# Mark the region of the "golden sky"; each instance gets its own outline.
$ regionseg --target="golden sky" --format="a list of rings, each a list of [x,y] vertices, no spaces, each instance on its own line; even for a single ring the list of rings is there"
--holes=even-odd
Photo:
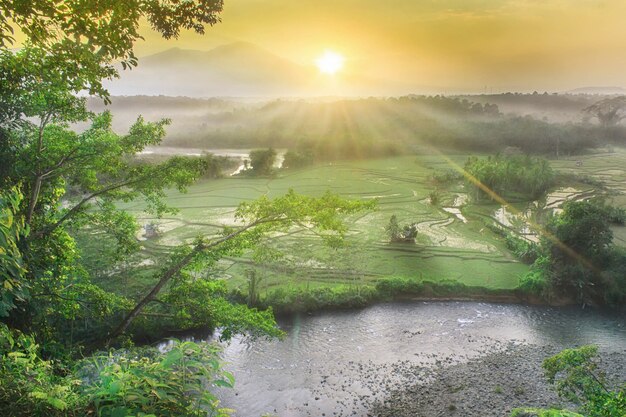
[[[205,36],[184,33],[179,40],[164,41],[146,27],[141,30],[147,40],[137,45],[136,51],[139,57],[173,47],[203,50],[234,41],[248,41],[299,64],[312,65],[317,57],[328,48],[345,56],[345,74],[355,73],[372,79],[387,80],[441,92],[467,91],[472,92],[513,90],[520,91],[559,91],[584,86],[626,86],[626,0],[224,0],[223,22],[208,30]]]

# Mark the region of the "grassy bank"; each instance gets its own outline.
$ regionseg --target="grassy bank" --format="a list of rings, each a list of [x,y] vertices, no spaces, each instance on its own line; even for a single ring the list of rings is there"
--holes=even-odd
[[[515,290],[499,289],[492,289],[476,286],[469,286],[453,281],[417,281],[404,278],[395,278],[391,277],[381,279],[372,285],[350,286],[343,285],[331,287],[320,287],[312,289],[295,289],[279,288],[268,292],[266,296],[260,301],[259,306],[263,308],[272,307],[277,314],[286,314],[298,312],[309,312],[323,310],[361,308],[375,303],[410,299],[473,300],[480,300],[498,302],[520,302],[524,299],[522,294]]]

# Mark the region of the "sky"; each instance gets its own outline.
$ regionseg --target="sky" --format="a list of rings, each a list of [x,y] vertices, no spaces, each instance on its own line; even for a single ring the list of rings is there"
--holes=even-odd
[[[145,25],[141,30],[146,39],[135,47],[138,57],[174,47],[203,50],[234,41],[246,41],[259,45],[275,54],[300,64],[311,65],[327,49],[345,56],[345,74],[355,73],[375,79],[399,82],[429,91],[453,92],[518,91],[562,91],[583,86],[626,86],[626,0],[301,0],[225,0],[221,23],[209,29],[204,36],[188,33],[173,41],[162,40]]]

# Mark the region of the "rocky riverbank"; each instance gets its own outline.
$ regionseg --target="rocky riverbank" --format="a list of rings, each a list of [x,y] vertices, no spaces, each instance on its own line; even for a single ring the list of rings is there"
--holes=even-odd
[[[433,370],[426,382],[418,382],[411,386],[393,387],[382,399],[378,399],[369,406],[368,417],[438,417],[442,416],[483,417],[507,417],[515,407],[530,406],[534,407],[567,406],[546,382],[541,365],[544,359],[561,350],[553,347],[519,345],[507,347],[504,351],[494,353],[462,363],[449,366],[440,366]],[[626,382],[626,352],[601,353],[602,360],[601,367],[613,384]],[[423,373],[423,368],[415,368],[416,375]]]

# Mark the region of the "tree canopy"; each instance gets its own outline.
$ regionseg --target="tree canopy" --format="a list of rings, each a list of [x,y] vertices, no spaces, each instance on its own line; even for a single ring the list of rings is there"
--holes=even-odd
[[[614,208],[601,199],[592,199],[583,201],[569,201],[562,206],[562,212],[550,218],[546,226],[547,232],[540,242],[539,254],[530,273],[522,279],[522,287],[533,288],[552,297],[570,297],[582,303],[620,305],[626,299],[625,280],[626,255],[622,249],[614,245],[611,223],[623,221],[623,210]]]
[[[514,410],[511,416],[516,417],[548,416],[561,417],[610,417],[626,415],[626,386],[621,386],[613,390],[609,387],[605,377],[599,368],[598,359],[598,347],[593,345],[588,345],[573,349],[566,349],[542,362],[546,378],[550,384],[554,385],[559,396],[578,406],[580,414],[566,410],[528,409],[524,408]]]
[[[616,97],[611,97],[603,99],[583,109],[583,112],[588,114],[597,118],[601,125],[607,127],[615,126],[626,117],[626,96],[620,96]]]

